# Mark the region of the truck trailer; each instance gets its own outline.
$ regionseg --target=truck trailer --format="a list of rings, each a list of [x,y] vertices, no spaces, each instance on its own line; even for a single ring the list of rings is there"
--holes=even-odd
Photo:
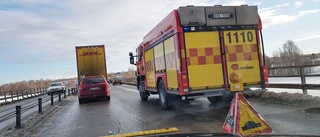
[[[77,68],[78,84],[79,82],[79,85],[82,80],[82,78],[90,76],[103,76],[107,79],[106,59],[105,54],[105,49],[104,45],[93,45],[91,46],[77,46],[75,47],[76,53]]]

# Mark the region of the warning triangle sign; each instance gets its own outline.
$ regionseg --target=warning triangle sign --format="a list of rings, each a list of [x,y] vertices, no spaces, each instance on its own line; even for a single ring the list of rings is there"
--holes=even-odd
[[[271,128],[261,116],[245,98],[242,93],[235,93],[234,97],[232,102],[223,127],[223,132],[226,133],[233,133],[242,136],[249,136],[254,134],[265,133],[271,133],[273,130]]]

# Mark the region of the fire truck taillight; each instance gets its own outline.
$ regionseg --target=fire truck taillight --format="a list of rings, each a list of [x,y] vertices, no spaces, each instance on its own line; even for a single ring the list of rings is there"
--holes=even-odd
[[[186,74],[182,74],[182,84],[183,90],[184,92],[188,92],[188,87],[189,89],[187,76]]]
[[[263,67],[263,71],[265,84],[268,84],[268,72],[267,67]]]

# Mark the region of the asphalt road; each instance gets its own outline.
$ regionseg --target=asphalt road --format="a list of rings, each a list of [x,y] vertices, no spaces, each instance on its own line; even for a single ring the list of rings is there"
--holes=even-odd
[[[59,111],[51,117],[43,122],[41,126],[33,131],[30,136],[62,137],[91,137],[108,135],[111,133],[117,133],[120,126],[120,132],[124,133],[145,130],[158,129],[172,127],[176,127],[179,129],[178,133],[207,133],[220,132],[228,111],[227,109],[220,109],[210,104],[206,98],[198,99],[187,104],[184,104],[171,110],[165,110],[161,109],[157,95],[151,96],[148,101],[141,101],[137,90],[132,86],[124,85],[111,86],[111,100],[90,101],[80,105],[79,104],[76,96],[68,103],[61,107]],[[315,109],[310,109],[258,102],[256,101],[249,101],[273,129],[276,133],[283,134],[313,134],[320,135],[320,111]]]

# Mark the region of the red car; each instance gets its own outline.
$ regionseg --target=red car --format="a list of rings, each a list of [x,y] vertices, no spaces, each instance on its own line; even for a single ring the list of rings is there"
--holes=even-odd
[[[80,84],[79,89],[79,94],[78,96],[80,105],[82,102],[83,104],[83,100],[88,99],[103,98],[107,98],[105,99],[110,100],[110,92],[109,85],[107,81],[104,77],[100,76],[91,76],[89,77],[83,78],[83,79]]]

